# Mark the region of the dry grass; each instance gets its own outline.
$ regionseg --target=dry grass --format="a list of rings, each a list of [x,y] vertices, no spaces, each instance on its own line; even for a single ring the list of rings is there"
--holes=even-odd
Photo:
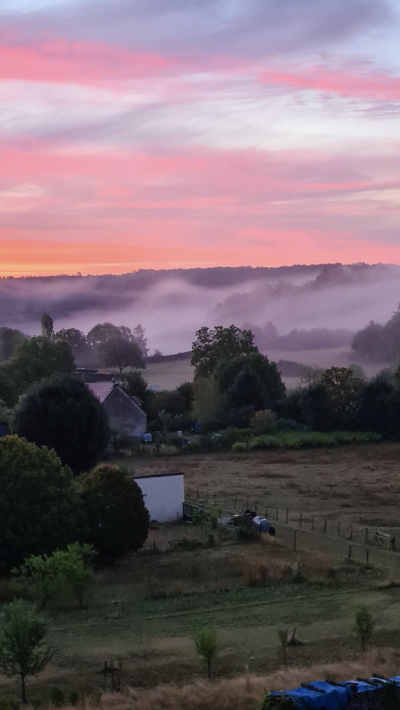
[[[316,530],[322,528],[324,520],[340,520],[343,526],[372,526],[393,528],[395,535],[398,524],[398,510],[400,503],[400,474],[398,466],[400,446],[397,442],[384,444],[342,447],[334,450],[279,452],[256,452],[241,456],[231,453],[212,454],[201,456],[187,456],[134,461],[135,471],[139,474],[182,469],[185,475],[185,493],[187,499],[204,501],[217,500],[224,504],[227,511],[233,512],[236,504],[236,511],[243,505],[257,506],[257,510],[263,515],[267,509],[272,522],[276,517],[276,509],[279,509],[281,523],[289,508],[289,521],[294,521],[301,511],[309,529],[311,525],[311,516],[315,517]]]
[[[262,586],[265,584],[269,576],[268,569],[265,563],[260,563],[254,564],[248,563],[245,564],[244,575],[245,585],[252,588]]]
[[[359,656],[356,660],[345,660],[337,663],[313,665],[306,667],[284,667],[270,675],[258,676],[248,674],[231,679],[213,681],[201,680],[179,686],[175,684],[164,684],[155,688],[139,690],[130,688],[125,695],[115,694],[103,694],[98,704],[89,698],[86,702],[86,710],[100,707],[105,710],[257,710],[265,689],[278,691],[297,687],[303,682],[311,682],[317,679],[326,679],[337,682],[358,677],[368,677],[373,673],[379,673],[389,678],[398,672],[400,663],[400,651],[389,648],[371,650]]]

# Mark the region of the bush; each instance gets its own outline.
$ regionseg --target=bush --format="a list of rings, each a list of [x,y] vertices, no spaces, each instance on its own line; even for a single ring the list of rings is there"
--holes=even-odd
[[[276,414],[270,410],[260,410],[254,414],[250,422],[250,426],[256,434],[270,434],[275,433],[276,429]]]
[[[1,698],[0,701],[0,710],[19,710],[20,704],[13,698]]]
[[[41,608],[45,607],[46,603],[62,589],[69,587],[76,598],[80,608],[83,608],[83,599],[93,579],[93,574],[91,563],[95,555],[93,548],[87,544],[82,546],[77,542],[68,546],[66,550],[57,550],[50,556],[45,555],[26,559],[23,566],[20,570],[14,569],[13,574],[18,575],[15,581],[15,588],[24,589],[28,592],[32,590],[36,597]]]
[[[236,453],[241,453],[245,452],[249,450],[248,444],[247,444],[244,442],[237,442],[232,445],[232,451]]]
[[[364,651],[366,645],[371,639],[374,627],[375,627],[375,622],[371,613],[366,606],[362,606],[358,611],[355,618],[355,622],[354,629],[361,637],[362,649]]]
[[[289,432],[283,431],[273,435],[263,435],[254,437],[250,440],[248,448],[240,442],[232,445],[232,450],[238,452],[267,449],[293,449],[331,447],[350,444],[361,444],[381,441],[382,437],[378,434],[365,432],[355,432],[341,431],[325,433],[321,432],[311,432],[303,431]]]
[[[50,704],[59,709],[64,702],[64,695],[62,691],[58,688],[53,686],[50,690],[49,695],[49,700]]]
[[[0,540],[7,540],[7,544],[0,545],[0,565],[4,565],[7,569],[22,564],[23,560],[33,555],[49,554],[57,548],[65,548],[69,543],[82,538],[86,522],[79,497],[73,489],[71,471],[63,466],[54,451],[39,447],[15,436],[0,438]]]
[[[149,513],[145,507],[141,490],[137,483],[120,469],[105,465],[95,469],[83,477],[81,484],[81,497],[88,519],[90,530],[88,541],[92,544],[102,557],[113,560],[120,555],[139,548],[143,545],[147,537],[149,525]]]
[[[282,431],[305,431],[305,426],[293,419],[281,418],[276,420],[276,428],[277,432]]]
[[[68,703],[72,706],[76,706],[77,703],[79,698],[79,694],[78,691],[71,691],[68,696]]]
[[[7,370],[10,374],[11,378],[15,384],[18,394],[22,394],[33,384],[51,376],[58,374],[74,372],[75,368],[74,358],[69,344],[64,341],[53,342],[46,337],[41,336],[39,337],[32,337],[22,341],[17,347],[12,357],[7,363]]]

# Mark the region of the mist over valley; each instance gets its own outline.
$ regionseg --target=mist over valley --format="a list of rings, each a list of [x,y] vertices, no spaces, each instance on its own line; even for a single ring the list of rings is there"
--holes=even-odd
[[[260,350],[273,354],[279,352],[316,351],[312,361],[318,363],[317,351],[333,348],[336,359],[343,360],[342,354],[349,350],[354,332],[365,327],[371,320],[382,324],[390,319],[400,300],[399,278],[400,267],[392,265],[353,265],[330,264],[273,268],[229,267],[164,270],[141,270],[123,275],[4,278],[0,281],[1,315],[0,325],[17,328],[30,335],[40,334],[40,314],[50,312],[57,330],[74,327],[86,333],[97,323],[105,321],[131,327],[140,322],[146,330],[150,355],[156,348],[166,355],[190,350],[195,331],[202,326],[235,325],[252,329]]]

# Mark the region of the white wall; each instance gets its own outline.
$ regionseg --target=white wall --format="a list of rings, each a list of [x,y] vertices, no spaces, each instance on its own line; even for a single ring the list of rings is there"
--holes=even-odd
[[[162,522],[176,520],[177,512],[180,519],[182,516],[182,504],[184,501],[184,474],[174,474],[172,475],[157,475],[153,476],[133,477],[142,491],[145,505],[149,512],[151,520],[156,520]]]

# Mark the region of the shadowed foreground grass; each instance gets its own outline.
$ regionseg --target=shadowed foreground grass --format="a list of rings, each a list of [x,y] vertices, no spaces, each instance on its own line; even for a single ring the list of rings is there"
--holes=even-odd
[[[356,661],[345,661],[322,665],[312,665],[308,667],[284,667],[270,675],[260,676],[248,674],[230,679],[218,680],[199,680],[183,685],[165,684],[149,689],[138,690],[131,688],[124,693],[104,693],[97,703],[88,698],[85,702],[85,710],[91,710],[99,707],[103,710],[258,710],[264,690],[278,690],[294,688],[303,682],[309,682],[319,679],[326,679],[337,682],[362,677],[368,677],[373,673],[379,673],[387,677],[397,674],[400,669],[400,651],[390,648],[374,649],[359,655]],[[65,710],[71,709],[64,705]]]

